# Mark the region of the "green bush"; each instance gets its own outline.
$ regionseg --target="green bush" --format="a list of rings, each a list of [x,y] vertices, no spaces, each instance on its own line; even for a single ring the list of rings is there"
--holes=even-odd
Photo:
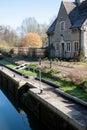
[[[85,92],[87,92],[87,81],[84,81],[81,85]]]
[[[48,57],[43,58],[44,61],[48,61],[49,60]]]
[[[0,54],[4,49],[5,51],[6,46],[5,48],[3,45],[0,45]]]
[[[37,66],[37,64],[30,64],[28,67],[32,69],[36,68]]]
[[[51,74],[56,74],[57,72],[57,70],[52,68],[48,70],[48,73]]]
[[[84,54],[82,49],[79,54],[79,59],[80,63],[82,61],[84,61]]]

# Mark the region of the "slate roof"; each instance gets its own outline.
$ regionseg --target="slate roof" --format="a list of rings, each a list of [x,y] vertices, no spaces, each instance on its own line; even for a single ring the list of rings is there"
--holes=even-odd
[[[87,0],[83,2],[79,5],[75,4],[77,3],[71,2],[63,2],[65,8],[68,16],[69,16],[71,23],[71,28],[80,28],[83,24],[84,22],[87,18]],[[56,21],[57,23],[57,17],[51,26],[50,26],[47,32],[47,34],[53,33],[55,29]]]
[[[47,34],[52,33],[54,32],[56,23],[57,21],[57,17],[49,28],[48,27]]]
[[[84,22],[87,18],[87,1],[84,1],[83,3],[78,6],[77,6],[69,13],[69,17],[71,21],[72,26],[70,27],[73,28],[80,28],[83,24]]]

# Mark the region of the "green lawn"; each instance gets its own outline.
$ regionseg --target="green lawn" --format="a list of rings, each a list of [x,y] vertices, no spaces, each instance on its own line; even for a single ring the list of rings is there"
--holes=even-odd
[[[73,86],[67,86],[65,87],[61,87],[60,89],[67,93],[71,94],[72,95],[81,99],[85,101],[87,101],[87,93],[82,89],[76,86],[71,87]]]
[[[87,101],[87,94],[83,89],[78,86],[77,86],[70,81],[64,81],[60,79],[54,77],[46,73],[47,74],[41,74],[41,77],[54,83],[61,86],[60,89],[67,93],[68,93],[83,100],[86,101]],[[23,70],[21,70],[19,71],[27,75],[35,76],[39,76],[38,73],[31,71]]]
[[[20,69],[22,70],[17,70],[20,72],[26,75],[35,76],[37,76],[37,73],[33,72],[29,70],[29,71],[25,69]]]
[[[17,67],[15,66],[17,65],[10,64],[6,65],[11,68]]]
[[[5,65],[11,68],[17,67],[16,66],[16,65],[9,62],[3,59],[4,60],[0,60],[0,63]]]
[[[87,101],[87,93],[81,88],[77,86],[70,81],[66,81],[55,77],[52,75],[50,74],[52,73],[47,72],[49,73],[41,73],[41,77],[54,83],[63,87],[60,87],[60,89],[67,93],[68,93],[81,99],[85,101]],[[33,76],[37,77],[35,76],[39,76],[39,75],[38,71],[37,73],[33,71],[24,69],[22,70],[20,70],[18,71],[27,75]],[[17,66],[5,60],[0,60],[0,64],[1,63],[7,66],[13,68]]]

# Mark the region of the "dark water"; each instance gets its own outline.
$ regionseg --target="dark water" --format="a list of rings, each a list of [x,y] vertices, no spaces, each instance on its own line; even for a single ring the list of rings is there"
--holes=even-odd
[[[30,111],[25,112],[24,109],[21,108],[20,105],[16,104],[16,107],[14,107],[14,106],[8,99],[2,91],[0,89],[0,130],[48,130],[40,123],[41,122],[37,120],[32,113],[28,112]]]

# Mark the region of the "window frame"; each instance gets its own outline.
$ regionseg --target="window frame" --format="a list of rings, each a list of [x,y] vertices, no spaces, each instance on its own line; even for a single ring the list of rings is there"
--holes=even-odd
[[[79,50],[79,42],[78,41],[74,41],[74,52],[78,52]],[[77,45],[76,46],[76,44],[77,44]]]
[[[71,52],[71,44],[72,43],[68,42],[66,44],[66,52]]]
[[[65,21],[61,21],[60,24],[60,29],[61,31],[65,30]]]

